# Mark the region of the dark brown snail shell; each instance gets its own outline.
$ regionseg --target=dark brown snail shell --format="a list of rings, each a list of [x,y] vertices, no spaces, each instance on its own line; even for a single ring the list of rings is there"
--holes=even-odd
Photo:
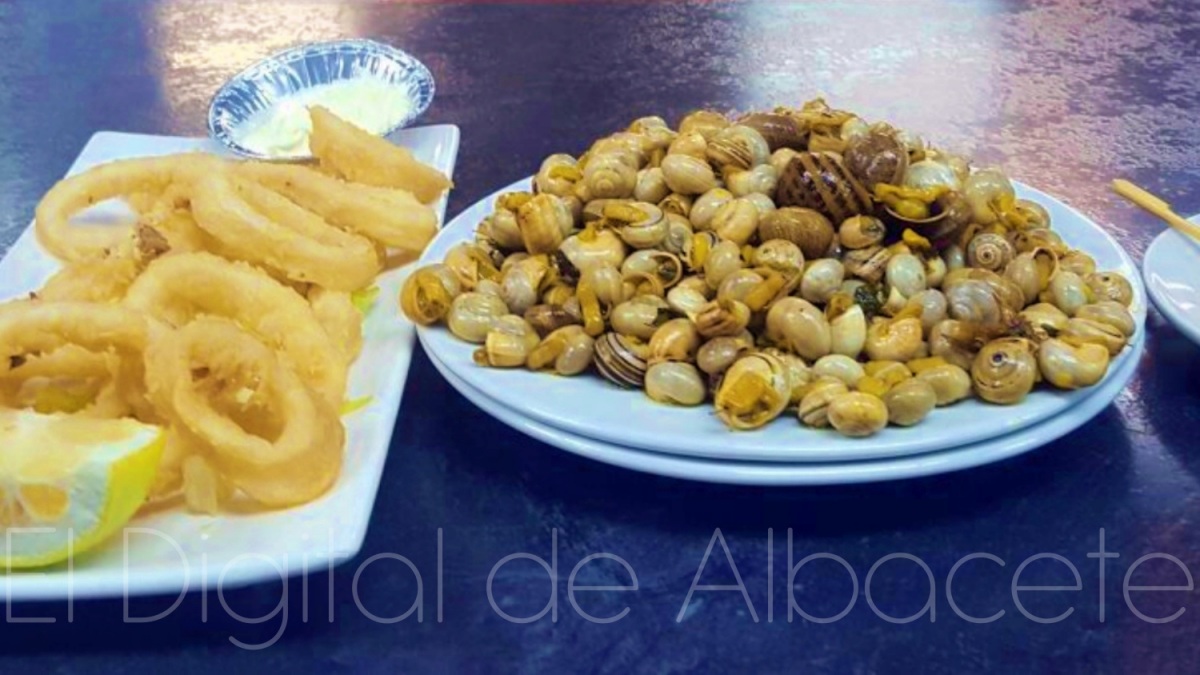
[[[872,131],[864,135],[853,139],[848,144],[843,156],[846,168],[869,190],[879,183],[899,185],[902,180],[909,164],[909,156],[906,146],[892,134],[880,131]]]
[[[807,133],[797,121],[790,116],[772,113],[751,113],[738,120],[737,124],[749,127],[757,131],[767,142],[769,147],[772,152],[780,148],[790,148],[803,151],[807,146]]]
[[[798,155],[788,164],[778,182],[775,201],[779,207],[794,206],[814,209],[829,217],[834,223],[839,223],[852,216],[872,213],[872,200],[868,191],[847,170],[839,154],[828,152],[805,152]]]

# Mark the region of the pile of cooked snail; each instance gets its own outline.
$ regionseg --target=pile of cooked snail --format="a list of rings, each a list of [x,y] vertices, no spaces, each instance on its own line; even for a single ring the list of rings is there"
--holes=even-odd
[[[779,108],[734,119],[708,109],[686,115],[675,131],[660,117],[645,117],[594,144],[579,158],[557,153],[544,160],[529,192],[503,193],[470,242],[459,243],[440,262],[415,270],[402,288],[401,309],[421,326],[444,322],[456,337],[477,345],[474,362],[491,368],[526,368],[570,377],[593,370],[619,387],[642,389],[653,401],[688,407],[712,400],[718,417],[733,430],[759,428],[791,409],[805,426],[833,428],[848,436],[868,436],[892,425],[913,426],[936,408],[972,397],[1003,406],[1020,402],[1040,381],[1064,390],[1098,383],[1135,330],[1130,282],[1118,273],[1097,270],[1093,258],[1068,246],[1051,228],[1049,213],[1035,202],[1018,199],[1008,178],[997,168],[973,170],[966,158],[933,148],[912,134],[838,110],[817,99],[797,109]]]

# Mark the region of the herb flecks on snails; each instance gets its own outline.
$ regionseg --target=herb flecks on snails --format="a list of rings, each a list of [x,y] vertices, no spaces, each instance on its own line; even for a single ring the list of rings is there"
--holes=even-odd
[[[407,318],[422,326],[444,323],[457,338],[476,345],[474,360],[483,368],[520,368],[562,376],[596,375],[666,406],[713,405],[717,417],[732,430],[755,430],[783,417],[798,425],[862,437],[938,418],[936,409],[973,397],[997,405],[1016,405],[1038,387],[1074,389],[1096,385],[1135,335],[1134,287],[1122,274],[1102,268],[1054,231],[1049,209],[1018,196],[1011,180],[997,167],[973,168],[968,158],[929,144],[907,130],[869,121],[817,99],[800,105],[731,116],[711,109],[689,112],[674,128],[662,117],[646,116],[574,153],[552,153],[538,167],[530,190],[501,193],[471,240],[452,247],[442,261],[411,272],[398,300]]]

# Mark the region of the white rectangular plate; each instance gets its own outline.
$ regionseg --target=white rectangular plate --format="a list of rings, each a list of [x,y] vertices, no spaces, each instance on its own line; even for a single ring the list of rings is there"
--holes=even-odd
[[[363,352],[350,371],[348,399],[371,396],[371,405],[346,417],[347,441],[343,472],[334,488],[319,500],[294,509],[256,514],[226,514],[210,517],[189,514],[179,507],[141,515],[99,549],[76,558],[72,565],[4,575],[4,597],[12,601],[170,594],[220,587],[229,588],[330,568],[354,556],[362,546],[398,413],[414,343],[414,329],[398,310],[398,292],[409,270],[407,266],[379,276],[380,296],[365,320]],[[219,146],[210,140],[100,132],[93,136],[68,172],[73,175],[101,163],[119,159],[200,150],[223,154]],[[30,226],[0,262],[0,299],[15,298],[36,289],[62,265],[40,247]],[[412,150],[417,158],[452,177],[459,144],[459,129],[454,125],[442,125],[401,130],[390,139]],[[118,204],[105,204],[82,216],[88,221],[129,217]],[[446,197],[436,205],[440,223],[444,221]]]

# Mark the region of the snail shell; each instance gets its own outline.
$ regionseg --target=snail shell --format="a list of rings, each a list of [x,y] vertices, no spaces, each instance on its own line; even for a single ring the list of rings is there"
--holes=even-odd
[[[1004,276],[1020,287],[1025,298],[1037,298],[1039,294],[1047,288],[1050,280],[1058,270],[1058,258],[1053,252],[1046,249],[1039,248],[1018,255],[1008,264],[1004,271]]]
[[[831,353],[832,339],[829,322],[821,311],[806,300],[793,297],[785,297],[775,302],[768,311],[766,319],[765,334],[770,341],[781,348],[792,352],[807,360],[812,361]]]
[[[936,188],[945,188],[951,192],[959,192],[962,187],[960,177],[953,167],[944,162],[933,159],[926,159],[910,164],[905,171],[902,180],[902,186],[919,189]]]
[[[430,325],[442,319],[447,315],[454,300],[463,290],[458,278],[449,267],[441,263],[435,263],[414,271],[406,280],[400,296],[402,310],[410,320],[421,325]]]
[[[539,345],[540,339],[535,329],[526,322],[523,317],[510,314],[499,317],[491,324],[484,341],[484,346],[475,352],[474,359],[477,364],[498,368],[515,368],[524,366],[529,355]]]
[[[713,138],[722,130],[729,126],[730,122],[727,117],[719,112],[708,110],[697,110],[688,114],[680,121],[679,130],[680,134],[696,133],[707,139]]]
[[[1051,337],[1057,336],[1066,329],[1069,317],[1054,305],[1047,303],[1038,303],[1025,308],[1019,315],[1022,335],[1039,343]]]
[[[879,398],[862,392],[849,392],[833,399],[827,408],[827,416],[831,426],[843,435],[851,437],[865,437],[877,433],[887,425],[889,417],[887,405]]]
[[[666,320],[669,308],[663,299],[653,296],[639,296],[617,304],[612,310],[609,319],[613,331],[622,335],[631,336],[644,340],[649,340]]]
[[[757,131],[750,127],[739,125],[733,125],[723,129],[709,140],[706,150],[706,156],[709,162],[721,169],[745,170],[767,162],[770,152],[767,142]]]
[[[560,245],[559,250],[580,273],[599,266],[620,266],[626,257],[626,246],[620,237],[613,231],[606,229],[592,233],[587,237],[576,235],[569,237]]]
[[[972,238],[967,246],[966,252],[967,266],[975,268],[980,268],[995,271],[1002,271],[1012,261],[1015,254],[1013,247],[1003,235],[992,233],[981,233]]]
[[[932,386],[927,381],[917,378],[909,378],[891,387],[884,395],[883,400],[888,412],[888,421],[899,426],[911,426],[920,422],[930,413],[937,403],[937,396]]]
[[[952,364],[944,364],[923,370],[914,377],[925,382],[931,386],[936,394],[938,407],[949,405],[964,399],[970,395],[972,386],[972,379],[964,368]]]
[[[1059,263],[1059,268],[1063,270],[1072,272],[1082,277],[1086,277],[1096,271],[1096,264],[1094,259],[1085,253],[1076,250],[1072,250],[1060,256]]]
[[[671,191],[665,180],[661,167],[654,167],[640,170],[637,174],[637,178],[633,196],[637,201],[651,203],[658,203],[667,197]]]
[[[758,112],[749,114],[739,119],[738,124],[756,130],[766,142],[772,152],[777,151],[782,148],[801,150],[806,147],[807,137],[807,132],[797,121],[788,115]]]
[[[556,374],[567,376],[577,375],[587,370],[591,365],[594,354],[594,340],[586,334],[581,326],[569,325],[558,329],[545,336],[541,343],[531,352],[526,362],[526,366],[534,370],[541,370],[551,366]]]
[[[693,200],[690,196],[677,193],[672,193],[658,203],[658,207],[667,215],[677,215],[686,218],[688,217],[693,204]]]
[[[703,337],[708,338],[737,335],[746,329],[751,317],[751,310],[744,304],[736,300],[720,299],[704,306],[693,318],[696,328]]]
[[[952,319],[948,319],[938,323],[930,330],[929,337],[930,352],[932,356],[941,358],[948,363],[955,365],[964,370],[969,369],[982,343],[979,339],[979,330],[975,325]]]
[[[743,268],[744,262],[739,245],[733,241],[721,240],[712,248],[704,262],[703,269],[706,282],[713,290],[717,289],[725,278],[736,271]]]
[[[646,357],[648,351],[646,345],[623,335],[608,331],[595,340],[593,361],[601,375],[611,382],[623,388],[643,389],[647,367]]]
[[[839,223],[852,216],[871,212],[872,202],[870,194],[847,170],[838,154],[830,152],[808,152],[797,155],[787,166],[780,176],[775,197],[776,204],[780,206],[796,206],[817,210]]]
[[[635,202],[630,205],[643,214],[642,218],[638,220],[621,224],[617,229],[618,236],[627,244],[636,249],[648,249],[658,246],[667,236],[669,224],[662,210],[653,204]]]
[[[550,194],[538,194],[522,205],[517,212],[517,220],[523,240],[525,250],[531,254],[551,253],[557,250],[574,226],[574,218],[568,206],[559,198]]]
[[[887,264],[891,256],[889,250],[880,246],[848,251],[843,258],[843,262],[849,274],[871,284],[881,281],[885,273]]]
[[[741,357],[727,370],[715,395],[716,415],[732,429],[743,430],[761,427],[780,415],[789,404],[791,393],[791,383],[785,365],[778,359],[765,353],[753,353]],[[753,400],[747,400],[752,394]]]
[[[1056,306],[1069,316],[1073,316],[1092,299],[1089,287],[1080,276],[1075,273],[1059,269],[1061,270],[1052,278],[1044,295],[1048,301]]]
[[[709,339],[699,348],[696,359],[698,367],[708,375],[718,375],[725,372],[738,358],[753,347],[753,340],[735,336],[723,336]]]
[[[1110,300],[1115,301],[1126,307],[1131,306],[1133,299],[1133,289],[1129,281],[1121,274],[1114,272],[1091,273],[1083,278],[1097,300]]]
[[[564,198],[572,195],[574,185],[582,176],[577,167],[577,162],[575,158],[568,154],[559,153],[550,155],[543,161],[535,178],[534,185],[536,193],[546,193]]]
[[[918,357],[926,346],[923,340],[923,329],[920,319],[913,317],[905,317],[894,319],[876,319],[868,329],[865,350],[871,361],[908,361]]]
[[[775,239],[783,239],[794,243],[799,246],[806,259],[816,259],[822,257],[829,249],[834,240],[835,232],[831,222],[823,214],[810,208],[794,207],[784,207],[777,209],[760,220],[758,231],[760,238],[763,242]]]
[[[953,319],[983,325],[992,325],[1000,323],[1004,317],[1001,304],[994,290],[985,282],[974,279],[965,279],[944,287],[949,316]]]
[[[798,405],[808,390],[808,385],[812,383],[816,376],[803,359],[793,354],[774,348],[769,347],[758,351],[776,357],[783,365],[791,387],[791,393],[789,401],[789,405]]]
[[[855,305],[830,320],[831,352],[855,358],[861,353],[865,345],[867,333],[866,317],[861,306]]]
[[[700,160],[706,160],[707,140],[703,135],[693,132],[680,133],[668,146],[667,155],[685,155],[693,157]]]
[[[948,304],[945,296],[939,289],[927,289],[910,297],[907,305],[914,305],[920,308],[920,318],[924,332],[928,335],[934,326],[948,317]]]
[[[667,235],[662,244],[663,250],[682,258],[686,256],[693,241],[694,230],[690,221],[685,217],[671,213],[665,213],[668,223],[668,230]]]
[[[726,174],[726,185],[733,194],[740,197],[752,195],[761,195],[770,199],[769,195],[774,195],[778,180],[778,174],[775,168],[768,164],[761,164],[750,169],[730,172]]]
[[[854,359],[848,356],[837,354],[829,354],[818,359],[813,365],[811,370],[814,375],[820,377],[832,377],[840,380],[849,387],[854,386],[865,374],[864,367]]]
[[[493,323],[500,317],[508,314],[508,308],[500,297],[494,295],[475,292],[468,292],[455,297],[447,317],[447,326],[456,337],[467,342],[483,343]]]
[[[726,203],[736,198],[731,192],[723,188],[714,188],[697,197],[694,201],[688,217],[696,231],[702,231],[710,229],[712,221],[717,211]]]
[[[758,228],[759,212],[756,206],[748,200],[742,198],[738,198],[725,203],[717,210],[711,222],[711,228],[719,237],[733,242],[741,246],[749,242]]]
[[[1121,329],[1109,324],[1076,316],[1068,320],[1059,337],[1072,344],[1096,344],[1105,348],[1111,356],[1116,356],[1124,349],[1127,339]]]
[[[887,228],[881,220],[872,216],[864,215],[850,217],[842,222],[838,230],[838,239],[844,249],[861,249],[875,246],[881,244],[886,236]]]
[[[839,289],[843,281],[845,271],[841,262],[835,259],[823,258],[812,261],[806,268],[803,274],[800,286],[800,295],[809,302],[822,304],[827,303],[830,299]]]
[[[581,324],[582,320],[579,314],[577,304],[572,308],[562,305],[541,304],[532,306],[525,311],[524,318],[541,336],[545,337],[557,330],[568,326]]]
[[[622,278],[628,278],[635,275],[645,275],[652,276],[660,280],[664,288],[670,288],[679,282],[682,278],[684,269],[682,260],[676,255],[666,251],[654,249],[636,251],[625,259],[620,268]]]
[[[707,388],[704,381],[696,367],[689,363],[673,362],[661,362],[650,366],[645,375],[644,382],[645,393],[651,399],[657,402],[683,406],[693,406],[701,404],[707,397]]]
[[[1053,386],[1062,389],[1073,389],[1092,386],[1100,381],[1107,372],[1110,359],[1109,351],[1102,346],[1090,343],[1072,344],[1066,341],[1052,338],[1042,343],[1039,347],[1037,357],[1042,377]]]
[[[999,218],[996,208],[1002,197],[1015,198],[1015,191],[1010,181],[998,168],[985,168],[970,174],[963,183],[963,192],[972,209],[973,221],[981,225],[990,225],[997,222]]]
[[[1076,314],[1077,318],[1086,319],[1111,326],[1127,337],[1132,336],[1136,330],[1136,322],[1126,306],[1119,302],[1110,300],[1103,300],[1098,302],[1084,306]]]
[[[788,148],[780,148],[772,153],[769,159],[769,163],[776,171],[776,175],[782,175],[790,162],[800,154],[799,150]]]
[[[909,298],[926,289],[926,282],[925,267],[921,260],[912,254],[903,253],[893,256],[889,259],[885,269],[885,278],[887,286],[891,289],[898,292],[905,298]]]
[[[725,299],[745,302],[746,297],[757,287],[764,282],[764,277],[754,270],[746,269],[740,269],[726,277],[718,287],[716,296],[718,300]]]
[[[666,183],[673,192],[685,195],[699,195],[717,187],[717,180],[712,168],[706,161],[688,155],[672,154],[663,159],[661,166]]]
[[[1015,209],[1021,216],[1025,217],[1027,222],[1026,227],[1048,229],[1051,227],[1051,217],[1047,209],[1040,204],[1031,200],[1019,199],[1015,201]]]
[[[632,196],[637,180],[637,163],[632,164],[623,156],[614,152],[590,156],[583,170],[583,183],[592,199],[617,198],[626,198]]]
[[[699,312],[709,300],[703,293],[690,286],[685,286],[681,284],[673,288],[667,293],[666,300],[672,310],[685,316]]]
[[[909,155],[906,147],[892,134],[877,130],[868,132],[849,141],[843,155],[846,168],[868,189],[873,189],[877,182],[898,185],[904,178],[909,165]]]
[[[1040,371],[1035,354],[1036,348],[1032,342],[1023,338],[1001,338],[987,343],[975,358],[971,370],[971,377],[975,390],[983,400],[993,403],[1007,405],[1018,403],[1031,391],[1040,377]]]
[[[798,406],[797,415],[800,421],[807,426],[818,428],[828,427],[829,423],[828,411],[832,401],[841,396],[849,393],[848,387],[840,380],[833,378],[819,378],[810,387],[808,391],[802,398]]]

